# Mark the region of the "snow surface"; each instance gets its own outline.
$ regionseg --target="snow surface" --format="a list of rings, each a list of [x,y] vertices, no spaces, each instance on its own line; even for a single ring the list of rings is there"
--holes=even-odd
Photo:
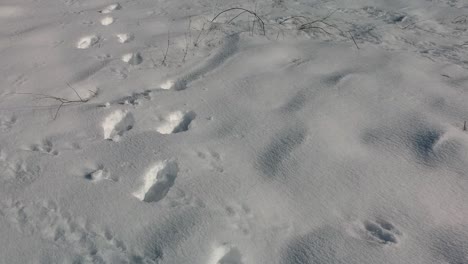
[[[258,0],[158,0],[1,0],[0,13],[0,263],[134,263],[247,264],[365,263],[468,264],[468,132],[462,130],[468,116],[468,3],[463,0],[348,0],[312,1]],[[211,21],[218,13],[232,7],[241,7],[257,12],[266,27],[248,13],[232,10]],[[302,23],[327,17],[304,30]]]

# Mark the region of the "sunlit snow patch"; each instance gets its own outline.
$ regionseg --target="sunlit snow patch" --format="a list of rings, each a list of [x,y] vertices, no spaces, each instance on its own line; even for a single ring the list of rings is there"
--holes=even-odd
[[[209,264],[242,264],[242,256],[239,250],[235,247],[230,245],[224,244],[225,245],[218,246],[215,248],[210,259]]]
[[[168,80],[160,85],[160,88],[166,90],[172,89],[174,87],[175,83],[175,81],[168,79],[170,80]]]
[[[101,24],[105,26],[107,26],[113,23],[114,22],[114,18],[109,16],[107,16],[108,17],[104,17],[102,20],[101,18]]]

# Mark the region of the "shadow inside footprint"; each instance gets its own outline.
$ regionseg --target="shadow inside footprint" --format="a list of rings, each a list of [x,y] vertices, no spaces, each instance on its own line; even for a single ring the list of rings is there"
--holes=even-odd
[[[385,226],[385,227],[371,222],[366,222],[364,225],[368,233],[372,236],[380,243],[386,244],[393,243],[398,243],[397,239],[394,234],[391,233],[386,227],[390,227],[389,226]]]
[[[196,116],[195,112],[191,111],[191,112],[186,113],[183,117],[179,125],[175,127],[172,133],[176,133],[183,132],[188,130],[191,123],[196,117]]]

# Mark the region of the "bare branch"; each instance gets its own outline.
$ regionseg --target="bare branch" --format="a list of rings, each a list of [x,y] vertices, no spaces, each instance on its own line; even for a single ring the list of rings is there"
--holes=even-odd
[[[91,98],[93,98],[97,96],[97,91],[87,90],[92,93],[92,96],[85,98],[81,97],[79,93],[67,82],[67,86],[71,89],[72,89],[79,99],[80,100],[75,100],[54,96],[45,94],[37,93],[14,93],[12,94],[23,95],[28,95],[37,96],[36,100],[42,100],[47,99],[54,100],[60,102],[54,116],[53,120],[56,120],[58,114],[62,107],[70,104],[77,103],[84,103],[88,102]]]
[[[170,32],[168,29],[168,35],[167,44],[166,51],[165,51],[163,59],[161,64],[164,66],[166,66],[166,61],[169,49],[170,43]]]
[[[358,50],[360,49],[356,41],[355,40],[354,36],[351,34],[352,33],[348,31],[348,32],[351,37],[351,38],[353,41]]]
[[[233,7],[235,8],[230,8],[222,11],[215,16],[210,22],[213,23],[218,17],[224,13],[229,12],[235,10],[240,10],[248,13],[254,16],[261,26],[263,33],[263,35],[266,35],[265,24],[263,20],[257,15],[257,13],[243,8],[237,7]],[[228,22],[232,22],[233,19],[232,19]]]

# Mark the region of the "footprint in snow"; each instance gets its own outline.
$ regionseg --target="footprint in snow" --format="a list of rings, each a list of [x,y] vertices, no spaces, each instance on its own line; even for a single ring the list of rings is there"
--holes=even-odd
[[[95,35],[90,35],[88,36],[83,37],[77,42],[76,47],[76,48],[81,49],[87,49],[95,45],[99,42],[99,37]]]
[[[102,125],[105,139],[113,141],[119,141],[124,134],[125,133],[133,128],[135,122],[132,114],[125,111],[120,110],[116,110],[106,117]]]
[[[99,182],[103,180],[107,180],[118,181],[118,179],[112,178],[108,170],[103,167],[105,166],[100,165],[98,168],[86,174],[85,175],[85,179],[89,180],[96,183],[97,182]]]
[[[114,22],[114,18],[110,16],[105,16],[107,17],[102,18],[100,22],[101,22],[101,25],[106,26],[110,25]]]
[[[139,52],[134,52],[136,53],[128,53],[122,56],[122,61],[123,61],[131,65],[138,65],[142,63],[143,59],[143,58]]]
[[[108,6],[103,9],[104,10],[99,11],[99,13],[106,14],[112,13],[112,12],[116,10],[120,10],[121,9],[121,5],[119,3],[115,3],[115,4],[108,5]]]
[[[176,111],[167,115],[163,120],[162,124],[156,129],[159,133],[164,134],[172,134],[186,131],[189,129],[192,122],[195,119],[196,115],[193,111],[188,112]]]
[[[134,38],[132,34],[126,33],[119,33],[121,34],[116,34],[117,40],[118,38],[119,43],[123,43],[122,44],[130,42]]]
[[[179,170],[177,162],[173,160],[166,160],[157,162],[151,167],[143,178],[143,181],[140,187],[133,195],[142,201],[147,202],[157,202],[163,199],[167,194],[171,188],[174,184]]]
[[[213,251],[211,259],[208,264],[241,264],[243,263],[242,258],[243,258],[241,253],[238,248],[232,245],[226,244],[222,244],[224,245],[218,246]]]

